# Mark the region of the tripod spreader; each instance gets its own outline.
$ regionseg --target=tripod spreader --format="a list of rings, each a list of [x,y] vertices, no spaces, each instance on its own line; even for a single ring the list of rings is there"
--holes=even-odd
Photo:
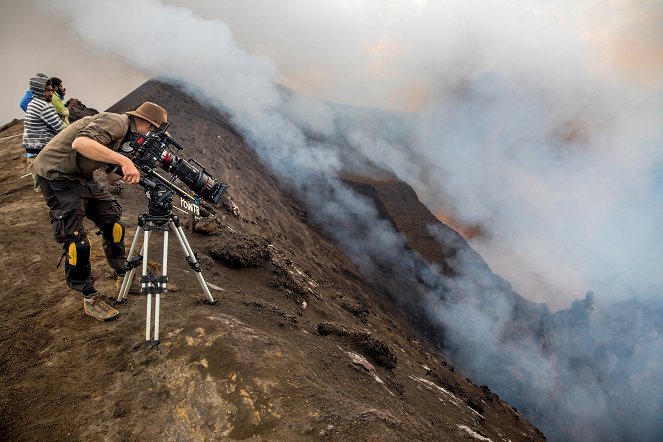
[[[127,272],[132,270],[139,266],[142,262],[142,258],[141,254],[136,256],[131,258],[132,259],[127,259],[127,260],[124,264],[124,268]]]

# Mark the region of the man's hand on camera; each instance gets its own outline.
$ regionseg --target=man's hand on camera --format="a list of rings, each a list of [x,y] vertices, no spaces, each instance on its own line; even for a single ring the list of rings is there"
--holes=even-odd
[[[140,178],[140,173],[131,160],[125,157],[126,161],[124,161],[121,165],[123,176],[123,180],[127,183],[131,184],[135,184],[139,182]]]

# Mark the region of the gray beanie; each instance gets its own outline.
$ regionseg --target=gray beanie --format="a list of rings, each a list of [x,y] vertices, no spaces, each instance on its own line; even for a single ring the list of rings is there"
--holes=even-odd
[[[45,89],[46,83],[51,79],[47,75],[39,72],[36,76],[31,78],[29,83],[30,89],[34,97],[41,98],[39,99],[45,100]]]

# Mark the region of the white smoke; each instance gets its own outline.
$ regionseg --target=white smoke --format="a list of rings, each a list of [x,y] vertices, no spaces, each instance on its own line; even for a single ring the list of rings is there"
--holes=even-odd
[[[577,2],[565,4],[575,13],[568,20],[542,2],[485,0],[432,2],[315,2],[294,2],[296,9],[246,1],[229,9],[229,2],[191,2],[192,8],[206,9],[205,18],[191,9],[154,0],[78,1],[63,3],[58,10],[74,30],[99,49],[118,55],[152,76],[176,80],[228,112],[260,155],[282,179],[301,191],[320,221],[335,225],[337,238],[368,273],[385,262],[411,273],[420,271],[414,258],[406,257],[400,238],[377,218],[376,209],[338,183],[337,172],[349,166],[331,144],[311,141],[311,136],[344,141],[412,184],[433,211],[451,211],[461,222],[480,225],[484,233],[476,245],[498,273],[513,281],[518,292],[561,308],[590,289],[597,291],[596,334],[590,339],[583,303],[567,311],[548,321],[553,334],[581,321],[588,336],[579,348],[591,348],[602,355],[591,368],[610,380],[623,379],[624,396],[634,407],[641,401],[660,411],[660,400],[652,399],[638,382],[645,375],[636,362],[661,375],[661,324],[649,317],[641,323],[631,319],[623,301],[634,298],[655,310],[663,281],[657,269],[663,258],[657,221],[662,215],[663,165],[660,83],[638,75],[637,87],[623,79],[633,74],[620,60],[618,44],[600,44],[609,35],[635,35],[629,23],[650,23],[637,14],[630,22],[588,22]],[[615,412],[605,398],[616,386],[587,382],[562,366],[569,358],[552,363],[533,336],[505,344],[501,341],[514,307],[509,287],[475,269],[466,272],[470,277],[447,281],[444,288],[431,281],[426,298],[435,319],[449,328],[459,358],[472,373],[499,384],[505,380],[492,376],[489,357],[499,351],[504,362],[523,370],[531,391],[520,391],[511,399],[535,406],[528,394],[555,395],[551,378],[567,385],[557,398],[558,417],[537,416],[539,422],[553,427],[569,416],[580,416],[574,428],[581,428],[584,420],[596,435]],[[414,105],[403,97],[426,104],[418,114],[362,112],[282,94],[277,81],[349,103]],[[238,14],[246,8],[261,10],[244,23],[251,32],[242,48],[221,16]],[[654,416],[643,412],[640,436],[652,440],[658,427]],[[661,7],[645,2],[634,2],[655,17],[661,17]],[[636,39],[644,54],[661,49],[659,45]],[[568,338],[560,336],[555,351],[567,351]],[[610,327],[617,308],[624,328]],[[483,293],[462,301],[448,294]],[[604,12],[620,2],[601,2],[604,16],[617,17]],[[652,25],[643,27],[656,38],[660,29]],[[656,72],[657,63],[647,63],[644,70]],[[621,333],[623,341],[618,349],[613,338]],[[589,402],[578,402],[583,393],[591,398]],[[121,20],[130,11],[134,19]],[[646,306],[636,312],[646,316]]]
[[[474,242],[496,271],[509,279],[522,294],[560,309],[589,289],[601,292],[600,299],[616,299],[632,286],[661,285],[652,267],[660,260],[659,248],[647,238],[656,230],[646,200],[652,200],[647,187],[658,175],[661,103],[663,38],[659,19],[663,17],[663,7],[644,0],[625,0],[566,2],[476,0],[356,2],[290,0],[276,5],[254,0],[238,2],[200,0],[186,4],[206,17],[229,23],[243,46],[279,61],[273,79],[324,98],[355,104],[412,108],[417,104],[425,106],[406,150],[399,134],[383,133],[385,124],[371,134],[363,127],[342,127],[345,139],[374,158],[382,160],[401,177],[413,185],[433,212],[448,212],[463,223],[480,225],[485,235]],[[324,123],[321,134],[328,134],[335,124],[328,110],[309,115],[308,106],[297,122],[305,126]],[[621,269],[619,279],[614,278],[615,268]]]

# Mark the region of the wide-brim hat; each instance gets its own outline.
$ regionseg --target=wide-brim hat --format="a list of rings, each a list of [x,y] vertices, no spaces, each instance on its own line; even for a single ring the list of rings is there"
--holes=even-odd
[[[126,113],[135,117],[141,118],[160,128],[163,123],[167,123],[167,113],[165,109],[154,103],[147,101],[139,106],[136,110],[126,112]]]

